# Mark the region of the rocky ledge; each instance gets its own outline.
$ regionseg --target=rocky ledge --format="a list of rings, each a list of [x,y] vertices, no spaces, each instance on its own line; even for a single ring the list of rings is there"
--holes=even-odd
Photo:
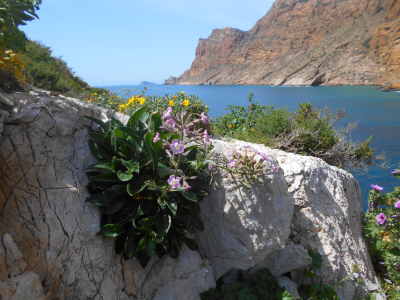
[[[246,278],[261,268],[268,268],[280,283],[291,287],[291,291],[295,294],[296,284],[303,281],[302,270],[312,262],[306,250],[313,249],[322,255],[322,267],[316,271],[322,283],[332,284],[351,274],[356,264],[364,283],[357,288],[353,280],[346,281],[342,289],[336,289],[341,300],[364,298],[367,293],[380,288],[371,264],[361,230],[362,203],[359,185],[352,175],[340,169],[328,165],[320,159],[291,154],[258,145],[252,146],[267,154],[278,169],[277,173],[267,174],[261,178],[262,184],[255,184],[248,190],[238,186],[235,179],[222,170],[210,188],[210,194],[201,203],[201,216],[206,230],[195,234],[201,250],[196,253],[185,248],[178,259],[153,257],[144,270],[137,261],[123,259],[115,253],[113,239],[94,236],[99,229],[101,215],[97,206],[85,205],[84,201],[88,195],[85,168],[95,161],[89,150],[87,126],[95,126],[83,116],[93,116],[107,122],[113,116],[126,123],[127,116],[83,102],[45,95],[20,93],[1,96],[1,120],[4,124],[0,141],[0,167],[1,181],[0,208],[0,295],[1,299],[199,299],[199,293],[215,286],[216,280],[228,272],[239,272]],[[235,149],[240,151],[245,144],[239,141],[212,140],[218,153]]]

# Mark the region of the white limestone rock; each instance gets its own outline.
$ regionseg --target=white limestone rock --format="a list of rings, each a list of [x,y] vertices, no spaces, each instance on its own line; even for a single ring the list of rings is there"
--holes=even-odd
[[[290,225],[293,213],[294,200],[287,190],[287,185],[281,170],[276,173],[269,172],[259,178],[264,184],[251,184],[251,190],[238,186],[236,179],[231,177],[226,171],[221,170],[212,187],[211,192],[200,204],[200,218],[204,221],[205,228],[204,232],[196,232],[196,238],[201,248],[202,255],[209,260],[214,272],[214,277],[219,278],[231,268],[240,269],[247,269],[262,261],[266,256],[274,251],[285,247],[285,243],[290,233]],[[232,149],[239,149],[241,144],[214,140],[214,153],[227,153]],[[216,158],[217,163],[222,163],[220,159]]]
[[[198,299],[199,293],[215,286],[211,267],[203,265],[200,254],[186,249],[176,261],[167,257],[160,260],[153,258],[151,263],[145,270],[135,261],[125,261],[115,254],[114,239],[95,236],[100,224],[100,213],[98,207],[83,203],[88,194],[85,186],[89,181],[84,169],[95,161],[89,150],[88,143],[89,135],[84,125],[93,125],[83,116],[93,116],[107,121],[114,115],[126,122],[127,117],[91,104],[52,97],[43,97],[20,93],[8,95],[15,105],[6,121],[0,142],[0,208],[0,233],[5,237],[11,237],[18,251],[12,251],[13,258],[7,256],[10,249],[4,242],[0,246],[0,283],[5,293],[20,285],[30,285],[32,276],[36,277],[47,299],[108,299],[112,300],[133,299],[176,299],[180,292],[188,299]],[[12,274],[18,281],[18,285],[12,285],[8,279]],[[33,293],[31,298],[18,298],[38,300],[43,298]],[[24,270],[21,265],[22,261],[26,264]]]

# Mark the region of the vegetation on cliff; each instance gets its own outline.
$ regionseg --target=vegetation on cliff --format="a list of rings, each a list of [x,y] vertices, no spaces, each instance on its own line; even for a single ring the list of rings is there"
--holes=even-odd
[[[249,103],[248,107],[227,105],[231,112],[221,117],[217,117],[213,125],[215,133],[230,138],[263,144],[267,146],[285,151],[318,157],[330,164],[350,170],[358,168],[365,168],[384,157],[373,157],[373,150],[369,145],[372,137],[362,142],[355,143],[348,138],[357,124],[350,124],[345,128],[334,127],[336,121],[343,119],[347,114],[343,109],[335,113],[328,109],[318,110],[309,103],[299,103],[300,108],[295,112],[290,112],[288,108],[275,109],[273,105],[266,106],[258,105],[258,101],[253,103],[253,95],[251,92],[248,97]]]

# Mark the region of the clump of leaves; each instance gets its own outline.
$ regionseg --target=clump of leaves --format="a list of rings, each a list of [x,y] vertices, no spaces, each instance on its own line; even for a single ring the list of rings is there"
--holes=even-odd
[[[248,99],[250,103],[247,107],[228,105],[229,113],[221,117],[217,117],[213,125],[215,133],[230,138],[261,144],[289,152],[318,157],[332,165],[348,169],[364,169],[380,160],[384,160],[383,156],[374,157],[370,142],[371,138],[363,142],[354,143],[350,138],[351,133],[357,125],[351,122],[346,128],[340,128],[333,125],[348,115],[343,109],[334,113],[329,109],[320,110],[314,107],[308,102],[299,104],[300,108],[294,113],[289,111],[287,107],[275,109],[273,105],[265,106],[253,101],[253,94],[250,93]]]
[[[364,216],[363,223],[363,234],[367,244],[369,253],[375,269],[383,287],[383,291],[392,299],[400,299],[400,204],[400,186],[395,187],[394,191],[386,193],[380,192],[385,188],[375,185],[373,185],[368,197],[369,208]],[[399,168],[393,171],[392,175],[400,179],[400,164]]]
[[[244,281],[238,282],[228,285],[223,284],[215,289],[211,289],[200,294],[200,300],[259,300],[263,299],[276,300],[294,300],[295,298],[289,293],[278,285],[274,277],[268,269],[261,269],[252,277]]]
[[[158,112],[147,114],[145,105],[132,114],[126,126],[113,117],[109,125],[93,117],[86,117],[100,126],[94,132],[89,126],[89,146],[92,154],[101,161],[88,167],[87,170],[91,180],[87,187],[91,195],[86,199],[86,203],[92,203],[105,208],[100,231],[96,234],[105,237],[116,237],[115,246],[117,254],[122,253],[125,259],[133,258],[138,259],[144,268],[154,252],[160,257],[167,255],[177,259],[184,243],[190,250],[198,250],[197,242],[187,236],[196,229],[200,231],[204,229],[203,223],[197,216],[198,203],[207,195],[207,182],[201,179],[203,174],[213,174],[209,168],[210,164],[216,165],[210,159],[212,146],[209,142],[207,133],[201,129],[195,130],[190,128],[191,124],[202,122],[201,118],[192,121],[190,116],[183,113],[178,117],[164,112],[165,119],[164,124]],[[171,121],[175,123],[174,131],[170,127]]]

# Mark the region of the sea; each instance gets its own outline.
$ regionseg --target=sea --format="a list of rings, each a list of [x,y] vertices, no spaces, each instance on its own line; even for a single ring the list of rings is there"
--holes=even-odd
[[[146,95],[155,95],[162,96],[166,94],[173,94],[184,91],[188,95],[193,94],[201,98],[210,109],[209,115],[213,118],[226,114],[228,104],[248,106],[247,96],[251,91],[254,95],[253,101],[257,101],[261,105],[267,105],[274,104],[276,108],[288,107],[293,112],[299,107],[298,102],[309,102],[315,106],[321,108],[328,107],[334,110],[345,109],[349,115],[340,121],[339,126],[343,126],[349,122],[357,122],[358,126],[353,132],[351,138],[355,141],[363,141],[373,135],[371,145],[375,150],[375,154],[385,153],[389,168],[371,167],[365,175],[355,171],[353,174],[360,184],[364,210],[367,210],[367,199],[372,184],[377,184],[383,187],[385,192],[393,191],[394,186],[400,185],[398,180],[391,176],[391,172],[400,164],[400,92],[383,92],[376,86],[358,86],[310,87],[282,87],[255,85],[197,85],[193,86],[165,85],[148,85],[149,90],[146,91]],[[144,86],[136,85],[127,85],[125,86],[103,86],[113,91],[122,91],[122,88],[135,89],[140,94]]]

